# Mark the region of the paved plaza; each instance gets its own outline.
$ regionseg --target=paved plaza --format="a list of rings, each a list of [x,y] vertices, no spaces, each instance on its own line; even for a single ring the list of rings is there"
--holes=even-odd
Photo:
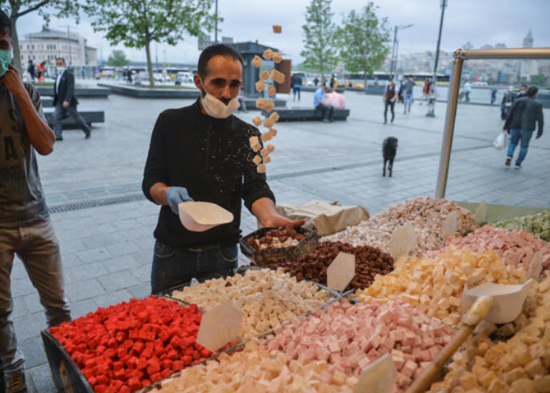
[[[141,181],[151,133],[158,114],[165,109],[189,105],[193,101],[177,100],[143,100],[112,95],[107,99],[80,99],[81,106],[105,110],[106,123],[94,125],[91,139],[85,140],[81,130],[67,130],[51,155],[39,158],[40,173],[63,257],[67,295],[71,303],[72,317],[76,318],[96,309],[150,294],[150,273],[154,241],[152,233],[156,223],[159,208],[144,198],[141,192]],[[410,114],[403,115],[403,105],[397,104],[394,124],[383,125],[383,105],[381,97],[346,91],[345,96],[351,114],[347,122],[324,123],[314,122],[277,124],[279,134],[272,142],[276,148],[268,168],[268,180],[280,203],[302,204],[312,199],[364,206],[373,213],[409,198],[434,195],[441,147],[446,105],[438,102],[435,118],[425,117],[427,107],[415,103]],[[447,197],[455,200],[541,207],[550,207],[550,130],[539,140],[533,140],[527,157],[520,171],[504,167],[505,152],[495,150],[491,144],[502,128],[499,108],[480,105],[459,105],[447,193]],[[15,301],[13,317],[20,345],[26,355],[31,391],[42,393],[56,392],[51,377],[39,334],[46,326],[42,306],[21,262],[16,261],[12,275],[12,290]],[[398,137],[399,143],[393,178],[382,177],[381,141],[388,136]],[[278,97],[288,99],[288,106],[312,106],[314,93],[304,93],[300,103],[295,103],[285,95]],[[244,209],[242,230],[245,234],[255,229],[255,219]],[[260,112],[252,111],[238,116],[249,122]],[[549,122],[550,110],[545,109],[544,115]]]

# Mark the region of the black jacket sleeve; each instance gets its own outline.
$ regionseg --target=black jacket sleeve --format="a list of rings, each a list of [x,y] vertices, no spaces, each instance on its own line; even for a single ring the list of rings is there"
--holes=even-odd
[[[168,185],[167,183],[168,179],[165,154],[166,147],[165,132],[163,124],[163,113],[158,118],[153,130],[149,150],[144,172],[144,176],[142,184],[142,189],[145,196],[152,202],[156,203],[150,194],[150,190],[153,185],[160,182]]]
[[[252,150],[248,148],[246,157],[244,159],[244,179],[242,189],[242,196],[246,208],[252,212],[252,206],[254,202],[261,198],[266,197],[276,202],[275,197],[268,184],[265,173],[258,173],[257,168],[253,160],[255,154]],[[261,136],[260,132],[255,128],[251,136]]]
[[[66,78],[67,80],[67,95],[66,93],[65,101],[69,102],[71,105],[75,92],[75,81],[74,76],[71,72],[67,72]]]
[[[543,126],[544,122],[543,117],[542,105],[540,104],[538,105],[537,106],[537,112],[538,130],[537,135],[540,136],[543,134]]]

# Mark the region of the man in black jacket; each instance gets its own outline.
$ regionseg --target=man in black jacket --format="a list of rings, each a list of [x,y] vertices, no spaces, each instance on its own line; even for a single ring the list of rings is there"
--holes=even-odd
[[[158,118],[153,131],[143,179],[143,191],[147,198],[157,204],[162,205],[154,235],[156,239],[151,278],[152,294],[189,281],[194,277],[200,279],[218,273],[225,274],[237,266],[238,244],[240,236],[241,198],[246,206],[263,226],[303,225],[303,221],[293,222],[279,215],[275,209],[275,198],[267,183],[265,174],[259,173],[253,160],[255,155],[249,144],[250,137],[261,137],[258,129],[231,114],[239,107],[237,99],[242,82],[243,60],[239,53],[230,47],[220,44],[207,47],[199,57],[198,74],[194,76],[194,82],[201,92],[201,98],[192,105],[183,108],[166,110]],[[204,232],[192,232],[183,227],[178,216],[178,207],[180,203],[194,200],[214,203],[232,212],[234,216],[233,222],[213,228]]]
[[[510,166],[517,145],[521,140],[521,146],[519,155],[516,161],[515,168],[520,169],[522,163],[526,156],[530,140],[538,122],[538,130],[536,139],[541,138],[543,131],[543,119],[542,104],[536,100],[538,88],[534,86],[530,86],[527,91],[525,98],[521,98],[516,101],[509,114],[504,125],[503,129],[511,135],[509,148],[505,165]]]
[[[82,117],[78,114],[77,109],[78,101],[75,95],[75,79],[73,74],[66,68],[66,64],[63,58],[56,58],[57,72],[57,76],[54,85],[54,99],[53,103],[55,107],[54,118],[54,130],[56,138],[56,141],[62,141],[62,126],[61,122],[63,118],[70,116],[74,119],[85,134],[85,139],[91,138],[91,130]]]

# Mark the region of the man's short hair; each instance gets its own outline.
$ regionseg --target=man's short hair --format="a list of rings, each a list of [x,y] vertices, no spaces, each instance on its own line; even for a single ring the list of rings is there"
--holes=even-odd
[[[231,58],[239,61],[244,69],[244,62],[242,57],[240,53],[231,47],[227,45],[223,44],[217,44],[208,47],[205,49],[203,51],[200,55],[198,63],[198,75],[202,78],[206,76],[207,72],[207,65],[211,58],[215,56],[222,56],[227,58]]]
[[[0,34],[5,35],[9,35],[11,38],[12,27],[11,20],[9,16],[2,10],[0,10]]]
[[[534,86],[530,86],[532,87],[529,87],[526,93],[527,96],[531,97],[535,96],[538,92],[538,87]]]
[[[62,60],[65,65],[66,63],[65,58],[61,57],[57,57],[56,60],[57,61],[58,60]]]
[[[521,87],[523,87],[527,88],[528,87],[527,84],[522,84]]]

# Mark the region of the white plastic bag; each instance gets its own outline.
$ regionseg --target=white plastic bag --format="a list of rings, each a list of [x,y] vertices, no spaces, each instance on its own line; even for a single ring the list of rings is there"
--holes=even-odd
[[[505,148],[506,148],[508,141],[508,133],[504,131],[502,132],[501,132],[495,140],[494,139],[493,145],[497,150],[501,150]]]

